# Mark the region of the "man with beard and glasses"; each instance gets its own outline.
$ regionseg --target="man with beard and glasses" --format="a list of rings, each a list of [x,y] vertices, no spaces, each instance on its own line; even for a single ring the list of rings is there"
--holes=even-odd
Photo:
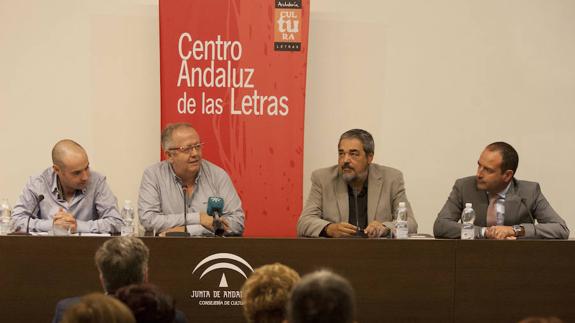
[[[105,176],[91,170],[87,154],[83,147],[71,140],[65,139],[55,144],[52,150],[52,156],[53,166],[43,171],[40,175],[32,177],[26,185],[19,200],[14,209],[14,224],[17,231],[26,232],[50,232],[55,226],[71,233],[112,233],[119,232],[123,222],[117,208],[117,200],[107,184]]]
[[[374,140],[370,133],[361,129],[352,129],[341,135],[338,146],[338,165],[314,171],[311,176],[312,184],[309,196],[298,221],[297,228],[298,236],[315,237],[342,237],[365,236],[372,238],[388,236],[394,228],[396,210],[400,202],[405,202],[408,214],[408,232],[413,233],[417,232],[417,224],[406,195],[402,173],[396,169],[372,163],[374,154]]]
[[[244,227],[244,214],[240,199],[228,174],[221,168],[202,158],[202,143],[199,135],[189,123],[177,123],[166,126],[161,135],[161,144],[167,159],[151,166],[146,169],[142,177],[139,193],[138,207],[142,225],[148,231],[164,234],[170,232],[184,232],[186,225],[188,234],[195,236],[214,236],[213,218],[206,213],[209,196],[223,198],[224,204],[221,220],[226,235],[242,235]],[[187,207],[187,213],[184,217],[184,212]],[[183,201],[187,203],[186,208]]]

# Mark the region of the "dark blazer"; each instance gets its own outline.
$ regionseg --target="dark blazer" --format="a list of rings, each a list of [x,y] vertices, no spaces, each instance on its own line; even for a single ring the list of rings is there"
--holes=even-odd
[[[72,297],[70,298],[62,299],[57,303],[54,316],[52,322],[53,323],[58,323],[60,322],[62,318],[64,313],[67,309],[80,301],[81,297]]]
[[[504,225],[510,226],[520,224],[524,226],[526,234],[524,238],[568,239],[569,231],[565,222],[553,209],[542,193],[538,183],[519,180],[514,178],[507,193],[504,204],[505,208]],[[436,238],[460,238],[461,225],[460,220],[462,211],[466,203],[471,203],[476,215],[474,222],[476,237],[480,237],[481,229],[487,226],[487,210],[489,203],[486,191],[477,189],[475,176],[457,179],[445,204],[439,213],[434,224],[434,234]],[[533,223],[536,219],[537,224]]]
[[[298,236],[318,237],[324,227],[329,223],[349,222],[349,201],[347,184],[339,173],[337,165],[331,167],[320,169],[313,172],[311,177],[312,185],[309,195],[298,221],[297,228]],[[368,224],[376,220],[393,230],[394,226],[394,215],[398,206],[399,202],[405,202],[408,210],[408,229],[410,233],[417,232],[417,223],[415,219],[405,191],[403,175],[399,170],[393,168],[371,163],[369,167],[368,174]]]
[[[63,299],[57,303],[54,316],[52,322],[53,323],[59,323],[62,319],[64,313],[67,309],[80,301],[81,297],[73,297],[69,298]],[[188,323],[187,319],[184,313],[176,309],[176,313],[174,323]]]

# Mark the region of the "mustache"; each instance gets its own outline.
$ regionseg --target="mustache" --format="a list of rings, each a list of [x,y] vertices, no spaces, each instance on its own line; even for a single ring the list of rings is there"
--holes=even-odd
[[[342,169],[349,169],[353,170],[353,167],[351,167],[349,162],[347,162],[342,165]]]

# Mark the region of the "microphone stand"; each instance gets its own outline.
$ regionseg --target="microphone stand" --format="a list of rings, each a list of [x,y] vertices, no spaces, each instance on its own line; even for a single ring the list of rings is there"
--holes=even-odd
[[[365,233],[361,229],[359,225],[359,219],[358,200],[358,196],[359,192],[357,189],[353,188],[353,190],[355,205],[354,210],[355,208],[356,227],[356,237],[361,237],[361,238],[365,237]]]
[[[187,187],[186,185],[183,185],[182,188],[184,196],[184,230],[185,236],[189,236],[188,230],[187,227]]]
[[[32,217],[36,219],[37,218],[34,214],[39,207],[40,203],[44,198],[44,195],[40,194],[37,198],[35,206],[30,215],[27,219],[26,228],[25,232],[15,232],[8,234],[11,235],[31,235],[29,232],[29,224]]]
[[[187,187],[186,185],[182,185],[183,196],[184,204],[184,232],[167,232],[166,235],[168,237],[189,237],[190,235],[187,229]]]

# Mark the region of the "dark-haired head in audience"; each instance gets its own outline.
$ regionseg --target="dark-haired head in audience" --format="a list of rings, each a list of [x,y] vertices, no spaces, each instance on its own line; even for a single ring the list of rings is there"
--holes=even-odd
[[[288,304],[288,322],[293,323],[350,323],[354,322],[355,314],[355,297],[353,288],[347,280],[341,276],[327,270],[321,270],[310,274],[305,275],[299,283],[294,286]]]
[[[79,302],[67,309],[64,314],[62,320],[63,323],[136,323],[133,315],[129,308],[121,302],[113,297],[105,295],[101,293],[93,293],[82,297]]]
[[[133,237],[118,237],[106,241],[97,251],[95,255],[95,262],[100,274],[100,280],[105,291],[109,294],[113,294],[118,289],[125,286],[147,282],[148,278],[148,270],[149,250],[145,244],[140,239]]]
[[[247,321],[251,323],[282,323],[286,318],[286,306],[289,295],[292,288],[300,279],[299,274],[292,269],[280,263],[275,263],[257,268],[246,281],[242,288],[242,296],[244,315]]]
[[[136,323],[170,323],[174,322],[176,313],[175,306],[175,302],[172,297],[162,292],[157,286],[150,284],[140,284],[138,285],[132,285],[120,288],[116,291],[115,296],[130,308],[136,319]]]

